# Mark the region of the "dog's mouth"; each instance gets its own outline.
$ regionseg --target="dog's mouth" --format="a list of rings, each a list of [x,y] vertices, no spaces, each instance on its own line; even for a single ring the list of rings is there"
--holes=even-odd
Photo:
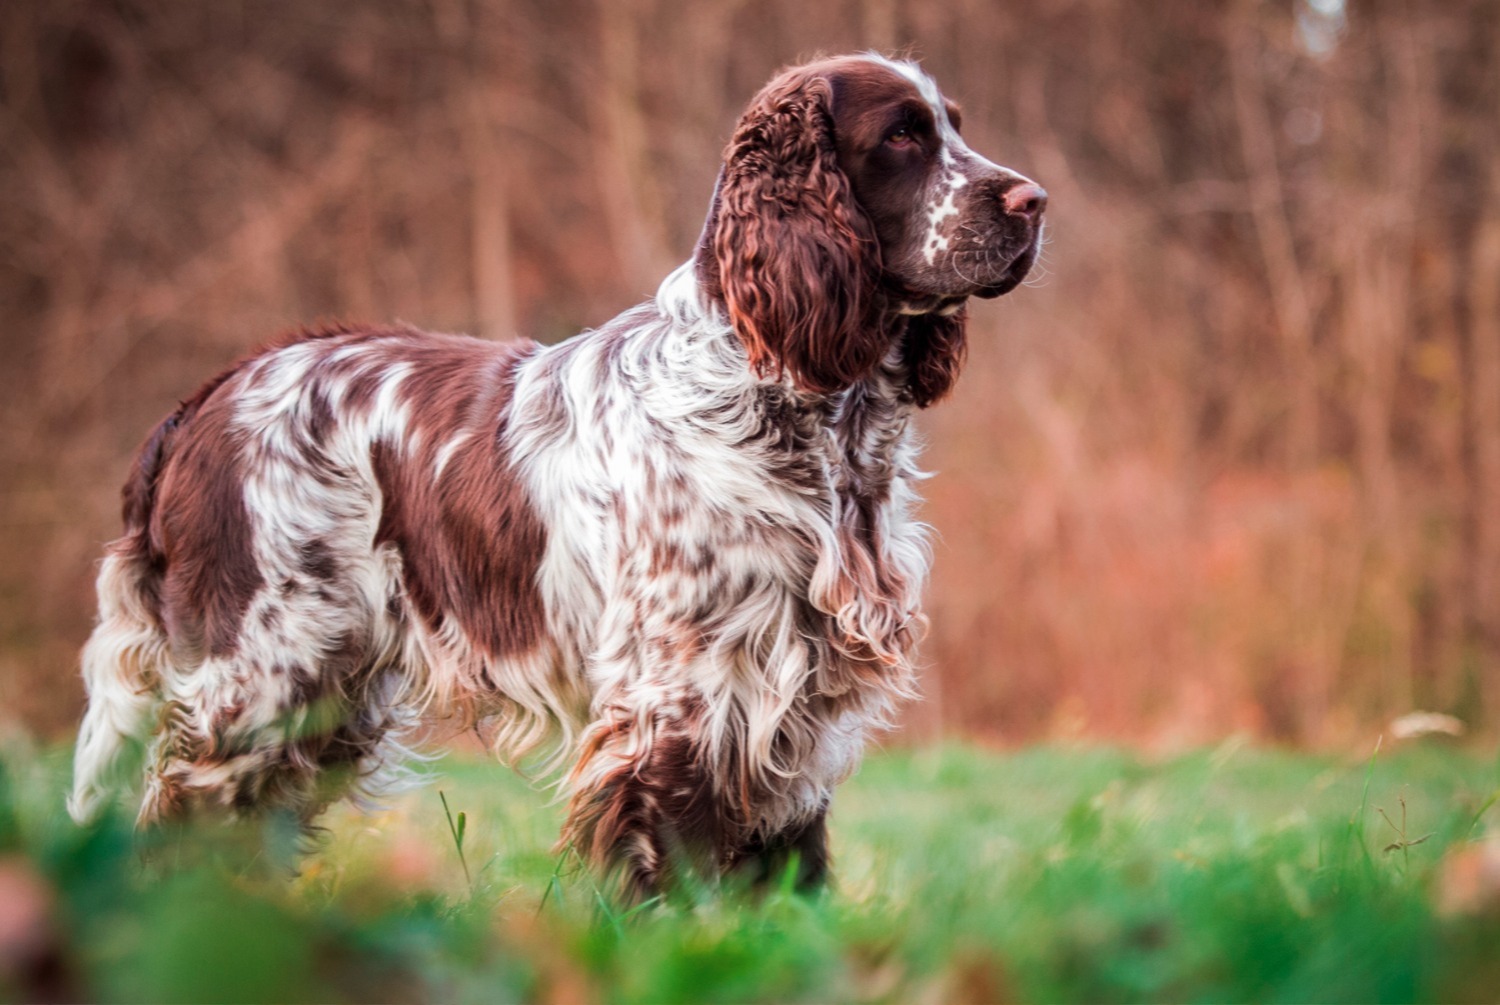
[[[1025,281],[1039,255],[1042,228],[1040,223],[1015,225],[1020,222],[1000,220],[986,225],[961,227],[962,238],[933,261],[914,263],[906,269],[895,269],[885,275],[886,293],[895,310],[904,314],[953,314],[970,297],[993,299],[1013,291]]]
[[[992,299],[1012,291],[1024,281],[1035,262],[1038,252],[1038,240],[1034,238],[1019,251],[1009,254],[990,248],[958,249],[950,255],[939,277],[930,275],[915,282],[892,276],[891,290],[893,298],[900,301],[900,313],[950,313],[971,296]]]
[[[1024,281],[1035,261],[1039,250],[1039,239],[1033,239],[1030,244],[1005,267],[1004,273],[998,282],[981,285],[974,291],[974,295],[984,299],[993,299],[1012,291]]]

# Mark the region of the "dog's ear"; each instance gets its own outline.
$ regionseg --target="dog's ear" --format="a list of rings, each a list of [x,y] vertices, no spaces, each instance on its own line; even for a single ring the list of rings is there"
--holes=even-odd
[[[726,154],[699,262],[699,274],[709,291],[723,298],[731,322],[757,373],[768,376],[789,375],[799,389],[818,393],[842,390],[868,374],[883,356],[890,342],[882,327],[878,288],[881,271],[880,250],[871,223],[852,197],[849,181],[839,166],[832,132],[831,89],[826,78],[793,72],[772,81],[742,116]]]
[[[949,315],[929,314],[910,316],[902,344],[908,392],[916,405],[925,408],[946,396],[956,381],[966,357],[966,305]]]

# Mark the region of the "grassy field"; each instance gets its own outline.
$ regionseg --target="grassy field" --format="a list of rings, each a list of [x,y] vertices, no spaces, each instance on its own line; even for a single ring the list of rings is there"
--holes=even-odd
[[[1349,761],[1229,746],[1157,762],[1124,751],[1041,748],[1000,755],[965,746],[878,753],[837,796],[833,826],[838,886],[817,898],[774,892],[758,900],[700,889],[626,915],[609,905],[570,859],[552,854],[559,810],[503,767],[456,757],[434,766],[440,777],[383,814],[331,813],[331,838],[290,883],[274,863],[287,860],[290,837],[273,825],[256,831],[257,864],[227,868],[222,851],[246,835],[134,835],[118,820],[87,831],[73,828],[59,810],[67,756],[14,749],[5,756],[0,828],[0,993],[15,999],[70,998],[111,1001],[1078,1001],[1493,1001],[1500,990],[1500,877],[1482,878],[1484,838],[1500,832],[1500,766],[1493,757],[1440,748],[1391,750]]]

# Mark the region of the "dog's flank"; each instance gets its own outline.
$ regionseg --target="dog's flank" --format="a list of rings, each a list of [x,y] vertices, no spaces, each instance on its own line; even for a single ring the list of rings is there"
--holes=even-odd
[[[99,575],[100,621],[82,657],[91,702],[79,738],[71,810],[82,819],[98,811],[131,744],[147,745],[143,821],[210,808],[241,814],[283,807],[307,822],[343,791],[375,792],[399,769],[402,734],[419,719],[457,714],[491,723],[497,753],[515,759],[542,748],[560,765],[570,802],[564,840],[637,897],[656,891],[678,866],[770,877],[795,856],[806,884],[827,873],[826,819],[833,787],[855,767],[866,739],[912,691],[927,549],[913,511],[918,474],[911,415],[949,392],[963,362],[966,298],[998,295],[1019,283],[1035,254],[1045,194],[1031,182],[972,153],[957,133],[957,111],[913,65],[849,56],[785,71],[752,102],[733,136],[700,247],[649,302],[561,345],[496,344],[402,327],[344,327],[301,333],[241,362],[204,387],[152,433],[125,488],[125,535],[111,546]]]

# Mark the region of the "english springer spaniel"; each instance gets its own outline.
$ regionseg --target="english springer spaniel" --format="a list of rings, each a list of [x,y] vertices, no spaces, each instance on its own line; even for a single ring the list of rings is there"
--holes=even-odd
[[[235,815],[288,810],[306,825],[335,797],[376,790],[399,769],[402,736],[421,720],[455,713],[492,726],[495,751],[510,759],[550,749],[570,802],[563,840],[632,897],[647,896],[684,868],[762,878],[796,861],[798,883],[815,885],[827,871],[826,817],[833,787],[854,769],[867,738],[913,690],[913,648],[923,631],[924,527],[913,518],[918,472],[912,414],[947,394],[964,360],[966,300],[1004,295],[1023,280],[1037,253],[1047,195],[1037,184],[974,153],[960,136],[959,110],[915,64],[864,55],[827,59],[781,72],[754,99],[732,135],[699,246],[650,301],[562,344],[496,343],[402,327],[338,327],[301,332],[245,359],[204,385],[149,435],[123,491],[124,535],[110,546],[98,577],[99,622],[81,657],[90,701],[78,741],[71,813],[88,820],[120,782],[127,748],[144,746],[143,822],[211,807]]]

